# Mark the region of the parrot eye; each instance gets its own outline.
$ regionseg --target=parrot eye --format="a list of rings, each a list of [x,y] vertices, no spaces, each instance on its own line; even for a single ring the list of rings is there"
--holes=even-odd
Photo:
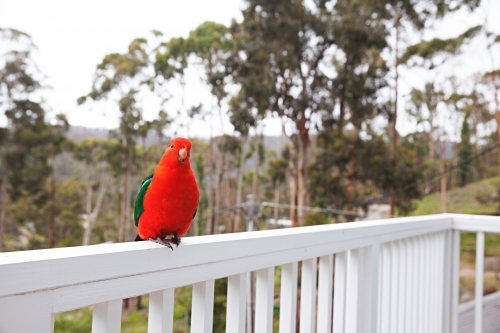
[[[172,145],[169,147],[172,149],[175,147]]]

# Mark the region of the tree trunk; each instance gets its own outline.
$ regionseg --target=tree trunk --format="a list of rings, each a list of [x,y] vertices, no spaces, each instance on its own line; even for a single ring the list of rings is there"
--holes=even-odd
[[[4,155],[2,158],[2,169],[0,191],[0,252],[4,251],[3,250],[3,242],[5,230],[6,217],[7,199],[8,171],[8,167],[7,162]]]
[[[103,176],[101,179],[99,187],[98,194],[95,205],[93,209],[91,209],[92,203],[92,196],[93,191],[91,190],[87,193],[90,193],[90,202],[87,201],[87,218],[88,224],[86,229],[84,233],[84,236],[82,244],[84,246],[89,245],[92,231],[102,206],[107,189],[109,181],[110,181],[109,177]],[[89,197],[88,195],[87,199],[88,201]]]
[[[446,213],[447,211],[447,193],[446,182],[447,178],[445,173],[441,177],[441,195],[442,213]],[[445,168],[444,155],[444,142],[440,142],[440,155],[439,153],[440,160],[439,158],[440,166],[440,171],[443,172]]]
[[[395,47],[395,87],[394,91],[395,95],[394,104],[394,108],[391,121],[391,145],[390,149],[391,157],[391,161],[394,172],[396,168],[396,150],[398,134],[396,129],[398,110],[398,86],[399,72],[398,74],[399,58],[398,52],[399,48],[399,42],[400,36],[399,31],[400,15],[398,14],[395,19],[396,36]],[[395,199],[394,189],[394,185],[391,185],[390,190],[391,194],[389,199],[390,209],[390,216],[393,217],[394,215]]]
[[[128,153],[124,158],[122,162],[122,172],[121,176],[122,180],[122,184],[120,202],[120,217],[118,235],[118,242],[124,242],[125,238],[125,230],[126,212],[128,184],[128,179],[129,173],[128,169],[129,165],[128,164]]]
[[[297,226],[298,218],[297,210],[298,198],[297,170],[297,167],[294,160],[296,155],[295,148],[291,139],[286,133],[285,128],[284,122],[282,122],[282,132],[286,140],[286,143],[288,147],[290,152],[289,169],[289,179],[290,187],[289,185],[290,201],[290,218],[293,227]]]
[[[55,148],[52,142],[49,146],[49,165],[50,169],[49,190],[49,216],[48,247],[52,249],[55,245],[55,194],[56,190],[55,183]]]
[[[297,205],[299,208],[297,214],[298,225],[303,227],[305,220],[305,210],[299,209],[307,205],[307,199],[308,195],[306,179],[307,180],[306,168],[307,166],[307,160],[310,143],[309,138],[308,128],[306,126],[306,122],[305,111],[303,111],[302,116],[299,120],[297,124],[297,128],[299,132],[299,154],[298,158],[297,197]]]
[[[229,161],[229,154],[226,153],[225,164],[225,185],[226,206],[228,210],[232,205],[231,198],[232,200],[231,189],[231,167]],[[234,218],[234,214],[232,210],[229,210],[227,216],[226,228],[226,232],[230,232],[233,233],[234,231],[233,224],[232,222]]]
[[[350,145],[349,154],[349,167],[348,174],[347,178],[348,178],[347,190],[350,200],[354,200],[355,191],[356,169],[357,157],[355,144],[358,139],[358,128],[353,128],[352,141]]]
[[[274,208],[274,215],[275,227],[278,227],[279,212],[279,208],[277,205],[279,204],[280,198],[280,193],[279,189],[280,187],[280,181],[276,182],[274,192],[274,201],[276,205]]]
[[[259,191],[259,184],[260,162],[260,156],[259,151],[260,141],[260,137],[256,134],[254,141],[254,172],[252,182],[252,191],[254,196],[254,200],[258,203],[260,202]]]
[[[130,184],[133,176],[133,162],[135,150],[135,145],[130,145],[129,147],[127,163],[127,184],[125,200],[126,199],[125,213],[125,217],[124,221],[125,225],[124,236],[124,241],[130,238],[130,232],[131,222],[130,220],[132,216],[131,209],[131,188]]]
[[[241,204],[242,202],[243,179],[245,168],[245,149],[248,138],[248,136],[242,136],[241,139],[242,140],[241,145],[241,151],[239,165],[238,178],[237,183],[236,204]],[[238,212],[234,217],[234,225],[233,227],[236,233],[241,231],[241,212],[239,209]]]
[[[497,127],[497,143],[500,143],[500,108],[497,108],[495,115]],[[497,149],[497,159],[498,167],[497,165],[498,171],[498,175],[500,179],[500,147],[498,148]]]

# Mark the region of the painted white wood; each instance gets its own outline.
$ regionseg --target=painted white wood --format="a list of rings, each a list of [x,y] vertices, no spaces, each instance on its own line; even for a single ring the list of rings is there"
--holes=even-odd
[[[437,286],[437,290],[436,294],[438,305],[439,310],[436,315],[437,315],[436,330],[442,329],[444,321],[444,298],[441,296],[445,294],[445,290],[450,290],[450,285],[449,281],[452,280],[449,278],[445,280],[445,274],[449,274],[449,266],[446,265],[445,260],[446,251],[448,244],[448,236],[449,232],[441,232],[439,235],[438,250],[439,254],[437,257],[437,266],[439,270],[438,279],[436,280]],[[448,265],[451,260],[448,259]],[[446,288],[444,283],[446,281]]]
[[[474,323],[475,333],[482,333],[483,303],[483,291],[484,269],[484,245],[485,237],[484,232],[478,232],[476,238],[476,265],[475,288],[475,308]]]
[[[365,249],[364,264],[364,272],[366,273],[365,284],[365,293],[368,297],[365,299],[367,306],[365,311],[366,319],[362,332],[371,333],[377,333],[377,329],[379,324],[379,319],[378,315],[379,311],[380,273],[380,244],[377,243]]]
[[[333,287],[333,254],[330,255],[322,256],[319,260],[319,270],[318,293],[318,305],[317,328],[317,333],[332,333],[332,313],[333,293],[332,295]]]
[[[350,250],[348,256],[348,261],[346,294],[345,325],[345,333],[353,333],[357,332],[357,327],[358,319],[357,312],[358,314],[359,296],[359,283],[360,249]]]
[[[436,230],[448,230],[452,222],[450,217],[436,216],[401,218],[377,221],[348,223],[285,229],[184,238],[181,246],[172,251],[160,245],[149,242],[135,242],[19,252],[0,254],[0,297],[10,295],[106,280],[162,271],[170,271],[192,266],[214,264],[235,260],[245,257],[292,251],[296,249],[307,253],[309,248],[325,248],[324,252],[310,256],[306,254],[301,258],[287,262],[303,260],[353,248],[357,248],[372,245],[375,240],[384,241],[403,238]],[[163,286],[157,289],[139,292],[143,294],[157,290],[170,288],[174,286]],[[245,272],[242,270],[229,273],[233,275]],[[331,247],[343,243],[335,249]],[[102,301],[97,299],[93,304]],[[16,275],[16,279],[9,278]]]
[[[172,333],[173,327],[173,322],[174,300],[175,289],[171,288],[150,293],[149,305],[148,328],[148,333]]]
[[[414,331],[413,315],[415,310],[414,304],[415,298],[414,284],[415,266],[415,242],[414,238],[410,238],[406,240],[407,244],[407,254],[406,252],[407,270],[406,283],[405,287],[406,291],[406,299],[405,324],[404,332],[413,333]]]
[[[280,301],[280,307],[279,330],[280,333],[296,333],[296,327],[297,291],[298,263],[293,261],[292,263],[286,264],[282,266],[281,276]]]
[[[270,268],[261,269],[256,272],[256,289],[255,312],[255,332],[272,333],[273,315],[274,286],[274,267],[268,267]]]
[[[442,259],[443,265],[443,279],[441,283],[443,290],[442,298],[443,308],[442,319],[442,332],[451,332],[451,313],[453,277],[452,272],[453,263],[452,248],[452,235],[453,231],[449,230],[444,232],[443,248],[443,255]]]
[[[381,274],[381,286],[380,309],[380,327],[379,332],[390,332],[390,312],[391,290],[392,292],[391,283],[391,259],[390,244],[384,243],[382,246]]]
[[[244,333],[245,329],[247,289],[247,273],[240,274],[229,276],[228,281],[227,303],[226,326],[226,333]]]
[[[406,296],[407,292],[406,286],[407,272],[407,245],[406,240],[402,240],[396,243],[398,243],[398,282],[397,290],[398,288],[397,307],[398,311],[397,312],[397,332],[404,332],[406,323],[406,316],[405,316],[407,309],[408,304]]]
[[[191,333],[211,333],[213,328],[213,312],[214,290],[214,280],[209,280],[207,281],[201,282],[193,284],[192,297],[191,327]]]
[[[396,331],[421,332],[444,330],[449,324],[452,333],[456,333],[458,295],[459,231],[479,231],[478,238],[482,237],[484,254],[484,232],[500,233],[499,217],[494,217],[442,214],[442,215],[342,224],[247,233],[185,238],[182,245],[173,252],[161,246],[147,242],[129,243],[7,253],[0,253],[0,332],[13,330],[6,321],[16,321],[15,328],[27,327],[29,332],[34,325],[39,332],[52,332],[53,314],[96,304],[96,322],[102,317],[110,318],[118,312],[116,306],[104,317],[104,309],[124,298],[161,291],[191,284],[205,284],[217,278],[243,274],[276,266],[305,261],[335,253],[358,252],[357,275],[357,288],[347,288],[346,284],[357,266],[348,264],[347,257],[335,276],[335,324],[342,328],[335,332],[345,332],[345,320],[351,318],[349,306],[357,302],[357,332],[364,332],[360,313],[368,313],[366,290],[370,290],[366,283],[369,272],[367,247],[384,244],[377,263],[378,277],[375,305],[371,309],[377,313],[372,331],[390,332],[396,317]],[[291,326],[296,315],[289,309],[297,305],[292,302],[283,316]],[[398,251],[389,251],[386,247],[393,242],[404,245]],[[442,233],[454,229],[450,246]],[[346,294],[352,291],[358,295],[357,300],[346,301]],[[160,315],[161,323],[169,321],[167,317]],[[213,313],[213,285],[210,306]],[[272,296],[271,305],[267,302],[272,317]],[[164,311],[169,306],[155,307]],[[479,264],[483,265],[483,257],[479,256]],[[151,315],[151,323],[155,322],[155,315]],[[21,321],[17,317],[34,319]],[[32,306],[40,303],[43,298],[43,306]],[[337,302],[342,305],[342,309],[337,308]],[[204,305],[202,313],[207,313]],[[480,305],[475,310],[482,311]],[[154,324],[149,329],[156,329]]]
[[[451,333],[458,333],[458,315],[459,295],[460,275],[459,277],[460,263],[460,241],[461,235],[459,230],[453,230],[452,233],[452,245],[451,249],[452,263],[451,271],[452,269],[451,277],[451,309],[450,313],[451,319]]]
[[[498,217],[494,216],[471,215],[465,214],[445,214],[450,217],[452,221],[452,229],[462,231],[474,232],[493,233],[500,233],[500,226],[498,222]]]
[[[301,286],[300,311],[300,333],[315,332],[316,304],[316,292],[317,258],[312,258],[302,262]]]
[[[423,248],[423,237],[417,237],[417,272],[416,277],[417,281],[415,290],[417,291],[417,308],[415,312],[416,332],[425,332],[423,315],[425,307],[424,304],[424,285],[425,273],[424,275],[425,258]]]
[[[92,333],[120,333],[121,327],[122,301],[122,299],[119,299],[106,302],[95,304],[93,308],[92,329]]]
[[[0,333],[21,332],[53,333],[54,317],[51,310],[52,306],[52,291],[45,291],[36,293],[12,296],[0,298]]]
[[[399,249],[399,242],[395,241],[396,242],[391,242],[389,247],[390,251],[390,256],[391,266],[390,273],[391,277],[390,312],[390,322],[389,327],[391,332],[398,332],[397,325],[399,320],[398,313],[398,298],[400,293],[399,286],[399,258],[400,254]]]
[[[348,252],[342,252],[335,254],[335,264],[334,287],[334,298],[333,321],[333,333],[344,333],[345,329],[346,302],[347,288],[347,260]]]
[[[372,246],[359,249],[358,262],[358,297],[357,328],[357,332],[362,333],[377,333],[378,317],[377,318],[378,309],[379,283],[379,244],[375,244]]]
[[[423,236],[423,251],[424,255],[423,268],[423,302],[423,325],[425,332],[429,332],[431,328],[430,325],[430,301],[431,297],[430,292],[430,284],[431,274],[429,265],[431,260],[431,255],[433,255],[431,252],[429,239],[430,237],[428,233],[427,235]]]

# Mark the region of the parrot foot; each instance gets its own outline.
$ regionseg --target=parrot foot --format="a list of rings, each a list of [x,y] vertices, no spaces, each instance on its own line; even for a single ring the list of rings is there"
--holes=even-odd
[[[174,234],[174,237],[170,239],[172,240],[170,241],[174,242],[172,243],[176,245],[177,248],[181,242],[181,238]]]
[[[155,239],[151,238],[148,240],[158,244],[165,246],[169,248],[173,251],[173,248],[171,244],[167,241],[160,238]]]

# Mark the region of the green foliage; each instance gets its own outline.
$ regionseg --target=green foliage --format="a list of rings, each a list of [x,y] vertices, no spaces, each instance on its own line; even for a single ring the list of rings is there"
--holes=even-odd
[[[415,57],[421,58],[425,62],[427,62],[426,68],[431,69],[439,65],[432,60],[436,59],[439,56],[443,56],[447,57],[458,54],[460,51],[461,47],[472,39],[482,30],[482,26],[478,25],[470,28],[455,38],[444,39],[434,38],[429,41],[425,41],[409,46],[399,60],[402,64],[406,63],[411,59]]]

